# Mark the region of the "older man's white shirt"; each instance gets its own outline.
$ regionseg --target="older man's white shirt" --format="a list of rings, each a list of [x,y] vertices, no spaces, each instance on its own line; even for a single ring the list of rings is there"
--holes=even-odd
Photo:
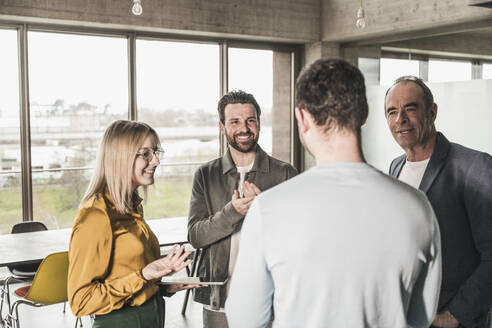
[[[336,163],[316,167],[260,195],[250,209],[243,225],[238,257],[226,306],[229,327],[265,327],[275,314],[274,327],[288,328],[293,327],[429,327],[436,312],[441,278],[441,265],[439,228],[433,211],[424,194],[362,163]]]

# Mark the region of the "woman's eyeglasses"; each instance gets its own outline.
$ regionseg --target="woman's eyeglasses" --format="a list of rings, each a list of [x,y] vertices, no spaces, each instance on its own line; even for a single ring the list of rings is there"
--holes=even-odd
[[[151,162],[153,158],[154,154],[159,160],[162,160],[164,154],[164,150],[160,149],[143,148],[140,152],[136,153],[136,156],[140,156],[147,162]]]

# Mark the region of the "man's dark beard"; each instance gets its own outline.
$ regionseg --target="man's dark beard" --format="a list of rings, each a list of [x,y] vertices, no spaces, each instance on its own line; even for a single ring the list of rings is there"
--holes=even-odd
[[[254,151],[256,147],[259,136],[259,134],[252,140],[247,148],[241,148],[239,144],[235,141],[235,137],[234,135],[231,139],[227,133],[226,134],[226,138],[230,146],[240,152],[244,153],[248,153]],[[248,133],[248,135],[253,135],[253,133]]]

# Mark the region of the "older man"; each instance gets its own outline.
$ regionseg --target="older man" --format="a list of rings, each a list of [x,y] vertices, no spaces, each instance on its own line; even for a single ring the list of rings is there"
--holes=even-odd
[[[301,74],[296,84],[297,96],[296,114],[299,134],[303,143],[316,160],[316,167],[258,196],[249,210],[242,229],[241,244],[226,310],[231,327],[265,327],[275,313],[274,327],[288,328],[311,327],[359,328],[363,327],[386,328],[429,327],[436,310],[440,283],[440,249],[438,225],[431,207],[424,195],[410,187],[383,174],[365,163],[361,150],[360,131],[368,112],[363,76],[358,69],[343,61],[322,59],[316,62]]]
[[[440,295],[438,313],[434,319],[433,327],[487,327],[487,314],[492,304],[492,157],[488,154],[476,151],[448,141],[442,133],[436,131],[434,123],[437,113],[437,108],[430,90],[421,79],[411,76],[405,76],[398,79],[387,91],[385,102],[385,114],[389,128],[394,138],[406,153],[391,162],[390,174],[402,181],[425,192],[436,214],[440,226],[442,246],[443,262],[442,285]]]
[[[257,143],[260,130],[260,108],[252,94],[241,91],[231,91],[221,98],[218,105],[220,131],[226,136],[229,148],[223,156],[201,166],[195,173],[189,211],[188,239],[195,248],[204,248],[204,253],[199,270],[199,275],[223,281],[231,277],[239,245],[239,239],[242,222],[254,198],[263,191],[284,181],[297,174],[297,170],[289,164],[276,159],[266,154]],[[228,326],[223,307],[227,296],[228,284],[224,286],[213,286],[197,289],[195,293],[195,300],[204,304],[203,323],[205,328],[224,328]]]

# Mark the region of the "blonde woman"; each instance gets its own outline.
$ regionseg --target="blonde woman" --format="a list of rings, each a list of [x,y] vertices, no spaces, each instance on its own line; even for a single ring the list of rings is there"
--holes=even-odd
[[[96,315],[93,327],[115,327],[122,328],[131,327],[162,328],[164,321],[164,306],[161,292],[155,282],[162,277],[179,271],[190,263],[187,258],[191,252],[184,252],[183,246],[176,251],[176,245],[169,255],[161,259],[158,240],[144,220],[141,202],[137,190],[141,185],[144,189],[154,183],[154,173],[162,154],[159,139],[155,131],[145,123],[119,120],[114,122],[107,128],[100,146],[95,171],[73,225],[69,251],[68,296],[72,311],[78,317],[92,314]],[[162,294],[171,294],[181,289],[197,287],[197,285],[170,285]]]

